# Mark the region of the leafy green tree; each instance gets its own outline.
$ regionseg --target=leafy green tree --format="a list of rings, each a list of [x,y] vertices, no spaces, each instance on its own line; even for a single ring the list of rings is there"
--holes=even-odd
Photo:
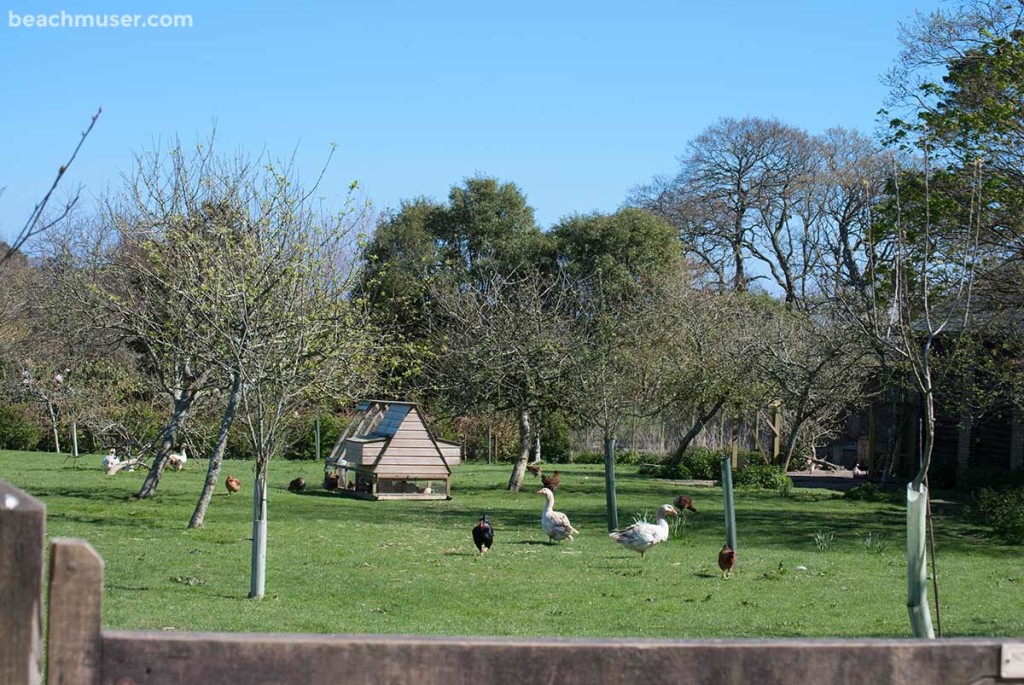
[[[474,177],[451,189],[447,207],[442,211],[432,215],[432,226],[446,269],[456,274],[462,274],[463,279],[481,286],[493,275],[505,275],[529,266],[539,267],[546,256],[546,243],[535,222],[533,210],[520,189],[512,183],[501,183],[494,178]]]
[[[543,307],[534,298],[551,291],[547,284],[527,284],[536,276],[546,279],[556,270],[549,242],[535,224],[533,211],[519,187],[487,177],[474,177],[452,187],[445,205],[422,199],[402,203],[398,211],[385,217],[362,252],[364,268],[359,290],[367,299],[371,314],[389,333],[388,366],[391,392],[401,395],[417,394],[429,401],[444,404],[451,413],[506,411],[516,416],[520,429],[520,442],[528,454],[539,408],[553,393],[535,384],[529,369],[514,381],[510,376],[486,388],[475,382],[483,378],[498,379],[508,369],[498,368],[491,374],[477,353],[485,347],[499,356],[498,341],[513,346],[515,330],[505,325],[509,320],[528,327],[527,314],[541,315]],[[526,463],[515,462],[509,488],[519,489]],[[477,376],[471,381],[464,374],[473,368]],[[484,330],[492,321],[497,328]],[[475,341],[481,349],[470,349]]]

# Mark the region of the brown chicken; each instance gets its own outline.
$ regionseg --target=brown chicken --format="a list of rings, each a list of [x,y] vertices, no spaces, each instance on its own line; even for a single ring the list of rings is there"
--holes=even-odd
[[[541,479],[544,486],[553,492],[557,489],[560,483],[560,472],[556,470],[550,476],[546,475],[541,475]]]
[[[324,485],[325,490],[337,490],[340,486],[340,474],[325,474]]]
[[[533,476],[538,477],[541,475],[541,466],[534,464],[527,464],[526,468]]]
[[[736,564],[736,552],[726,544],[723,547],[718,557],[718,564],[723,573],[723,578],[726,578],[730,576]]]
[[[674,503],[675,507],[681,512],[684,510],[688,510],[694,513],[698,513],[696,509],[693,507],[691,497],[684,495],[680,495],[675,498]]]
[[[290,482],[288,486],[288,490],[294,492],[303,492],[306,488],[306,481],[302,477],[298,477]]]
[[[237,493],[240,489],[240,480],[237,478],[230,475],[227,475],[225,479],[225,486],[229,493]]]

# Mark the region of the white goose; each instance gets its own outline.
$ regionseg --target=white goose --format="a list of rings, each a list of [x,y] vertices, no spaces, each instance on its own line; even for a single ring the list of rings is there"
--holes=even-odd
[[[549,541],[561,540],[565,539],[572,540],[572,534],[580,532],[571,525],[568,517],[563,512],[553,511],[554,501],[554,493],[548,488],[542,488],[535,493],[546,496],[546,503],[541,516],[541,524],[544,531],[549,537]]]
[[[664,504],[657,510],[656,523],[642,521],[625,528],[610,533],[611,538],[629,549],[639,552],[643,559],[647,550],[656,545],[667,540],[669,536],[669,526],[666,520],[666,516],[679,516],[677,511],[671,504]]]

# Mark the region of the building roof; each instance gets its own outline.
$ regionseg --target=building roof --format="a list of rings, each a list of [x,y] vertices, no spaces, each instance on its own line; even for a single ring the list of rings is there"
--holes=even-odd
[[[374,437],[393,437],[408,414],[413,405],[408,403],[390,403],[386,412],[380,422],[374,429],[370,435]]]

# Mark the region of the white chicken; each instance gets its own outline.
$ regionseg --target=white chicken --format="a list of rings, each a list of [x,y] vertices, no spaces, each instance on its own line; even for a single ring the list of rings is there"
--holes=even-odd
[[[626,528],[615,531],[609,534],[612,539],[629,549],[639,552],[643,559],[647,550],[656,545],[667,540],[669,536],[669,527],[666,516],[679,516],[677,511],[671,504],[664,504],[657,510],[656,523],[641,521]]]
[[[179,452],[170,452],[167,459],[167,465],[172,468],[179,471],[185,466],[188,458],[184,445]]]
[[[562,540],[567,539],[571,541],[574,533],[580,532],[571,525],[569,518],[564,513],[553,510],[554,502],[554,494],[549,488],[542,488],[535,493],[546,496],[546,503],[541,516],[541,524],[544,531],[549,537],[549,541]]]
[[[103,457],[102,462],[102,468],[110,475],[117,472],[119,469],[112,468],[121,464],[121,460],[116,453],[116,449],[111,448],[108,454]]]

